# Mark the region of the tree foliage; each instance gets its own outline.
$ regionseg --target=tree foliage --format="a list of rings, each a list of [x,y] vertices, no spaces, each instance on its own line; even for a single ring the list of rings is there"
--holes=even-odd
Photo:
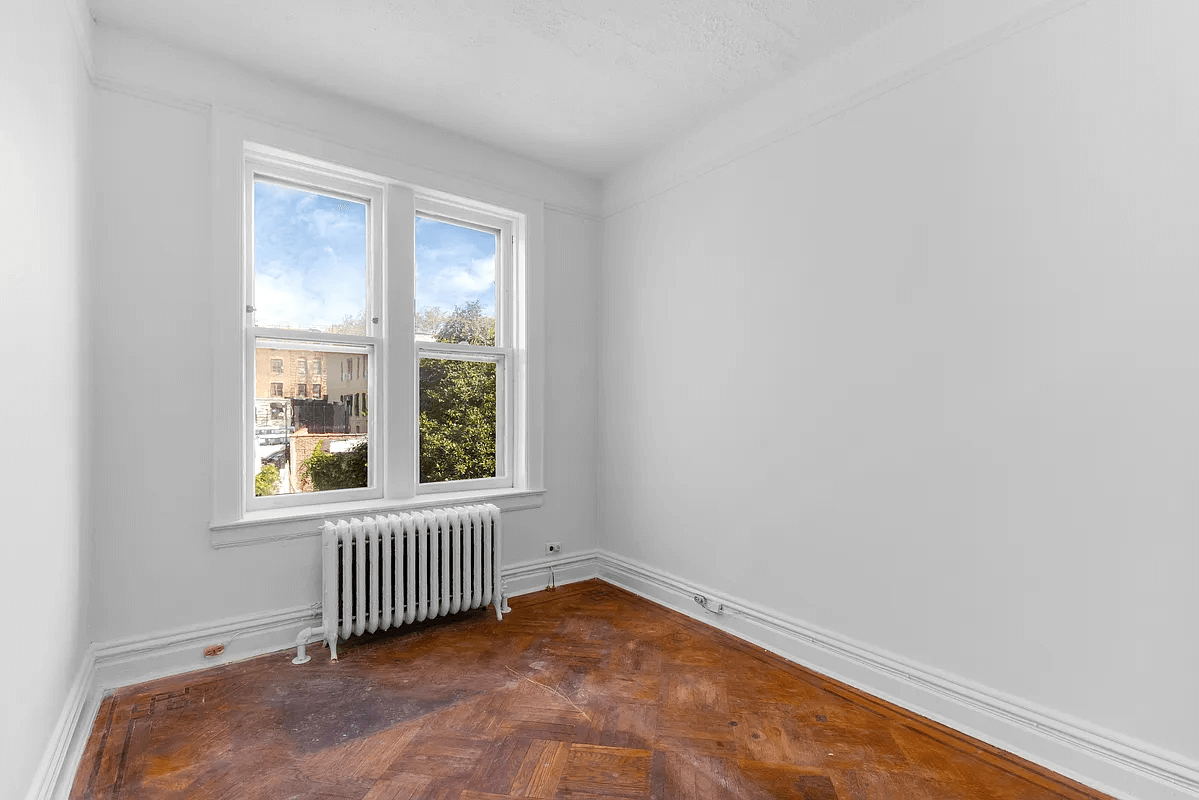
[[[472,301],[464,305],[455,307],[454,311],[444,320],[438,329],[435,338],[438,342],[486,346],[495,346],[495,319],[482,313],[481,304],[477,301]]]
[[[365,308],[357,314],[345,314],[341,322],[332,324],[329,329],[331,333],[351,335],[367,335],[367,321]]]
[[[421,360],[419,375],[420,389],[420,481],[435,482],[491,477],[496,476],[496,399],[497,369],[495,363],[426,358]],[[455,308],[438,329],[436,340],[440,342],[490,346],[495,344],[495,319],[483,314],[479,303],[475,301]]]
[[[280,481],[280,474],[278,468],[273,464],[264,464],[255,477],[255,492],[256,496],[265,496],[274,495],[278,489]]]
[[[420,371],[420,477],[422,482],[436,482],[477,478],[494,477],[496,473],[496,365],[492,363],[433,359],[422,359]]]
[[[449,315],[439,307],[434,306],[421,311],[417,312],[415,316],[415,328],[416,332],[421,333],[436,334]]]
[[[322,450],[323,440],[318,442],[314,452],[300,466],[300,478],[310,480],[314,491],[322,491],[364,487],[368,485],[368,449],[367,442],[362,442],[341,453],[327,453]]]

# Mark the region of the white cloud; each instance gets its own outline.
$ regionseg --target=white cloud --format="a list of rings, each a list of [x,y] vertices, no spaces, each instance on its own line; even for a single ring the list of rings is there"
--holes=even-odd
[[[495,279],[495,256],[469,259],[444,258],[449,254],[445,250],[422,254],[426,267],[418,272],[416,294],[417,306],[421,309],[436,306],[448,312],[458,305],[478,299],[485,313],[494,315],[495,299],[494,285]],[[450,261],[442,267],[438,262]],[[428,262],[435,266],[428,266]]]
[[[319,236],[323,238],[331,236],[344,235],[351,232],[363,231],[363,237],[365,235],[363,226],[361,222],[350,217],[344,213],[323,209],[317,209],[310,212],[307,216]]]
[[[268,264],[265,269],[258,271],[255,282],[255,303],[257,325],[271,327],[297,327],[326,329],[333,324],[341,321],[347,314],[356,315],[364,309],[365,296],[355,297],[350,287],[340,287],[331,291],[319,294],[307,288],[291,273],[276,264]]]

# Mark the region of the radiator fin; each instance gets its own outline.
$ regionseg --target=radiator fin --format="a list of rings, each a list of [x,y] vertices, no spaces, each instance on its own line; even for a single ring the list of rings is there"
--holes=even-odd
[[[499,508],[486,504],[372,516],[323,523],[322,530],[322,599],[326,638],[335,655],[337,640],[481,607],[492,604],[501,620],[504,603],[500,573],[502,547]]]

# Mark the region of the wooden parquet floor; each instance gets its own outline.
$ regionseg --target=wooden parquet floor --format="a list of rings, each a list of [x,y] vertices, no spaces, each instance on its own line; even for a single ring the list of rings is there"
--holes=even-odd
[[[772,654],[598,580],[514,599],[503,623],[484,611],[346,641],[335,664],[319,646],[306,666],[290,665],[291,653],[280,653],[119,690],[103,702],[74,783],[72,799],[203,798],[214,800],[361,800],[553,798],[719,798],[827,800],[1101,800],[1105,796],[1046,770],[783,660]]]

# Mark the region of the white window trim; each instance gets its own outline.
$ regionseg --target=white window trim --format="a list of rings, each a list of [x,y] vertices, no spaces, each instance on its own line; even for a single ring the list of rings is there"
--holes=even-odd
[[[514,427],[512,398],[520,394],[510,367],[514,362],[517,347],[518,305],[512,301],[512,287],[519,272],[514,257],[516,232],[520,222],[514,216],[498,216],[459,200],[451,203],[418,193],[416,199],[416,215],[496,233],[496,345],[491,347],[449,344],[437,342],[415,342],[412,365],[415,381],[419,382],[419,367],[422,357],[497,363],[497,475],[493,478],[433,483],[416,483],[415,493],[419,495],[494,489],[510,489],[517,486],[514,463],[515,441],[509,442],[508,431]],[[414,470],[419,477],[419,448],[413,447]],[[413,400],[419,408],[419,384]]]
[[[359,353],[365,348],[371,360],[380,360],[387,350],[383,327],[377,320],[388,312],[384,298],[384,270],[386,266],[383,230],[387,222],[385,198],[389,192],[385,181],[364,179],[329,165],[314,167],[290,157],[255,151],[254,147],[246,147],[243,176],[245,189],[242,208],[242,251],[246,316],[243,322],[246,352],[244,359],[242,430],[245,459],[244,490],[238,508],[242,518],[257,511],[367,500],[379,500],[384,497],[387,457],[374,459],[367,487],[329,491],[316,500],[311,493],[282,494],[264,497],[254,497],[254,478],[257,468],[251,430],[247,425],[254,409],[255,349],[257,339],[295,344],[282,344],[282,348],[336,352]],[[367,327],[365,335],[334,334],[257,326],[254,307],[253,243],[250,230],[255,181],[264,178],[280,184],[367,204],[367,268],[365,292]],[[367,425],[367,440],[371,452],[380,453],[386,441],[386,414]],[[307,369],[302,373],[297,372],[296,394],[307,381]],[[378,392],[374,378],[368,375],[367,392]],[[338,343],[344,343],[345,351],[339,350]]]
[[[209,527],[212,546],[221,547],[318,535],[318,520],[465,502],[493,502],[506,510],[540,507],[544,496],[544,415],[543,202],[469,180],[418,168],[377,153],[362,151],[216,108],[212,113],[213,350],[213,514]],[[392,252],[413,252],[415,209],[453,208],[452,218],[472,222],[472,212],[486,219],[502,218],[510,222],[511,297],[497,297],[497,303],[510,303],[505,359],[505,416],[514,430],[510,452],[504,453],[507,475],[494,486],[463,482],[417,487],[416,419],[408,426],[391,414],[379,414],[378,432],[386,454],[378,496],[284,508],[247,509],[247,486],[253,483],[245,447],[250,417],[244,410],[248,357],[244,325],[248,279],[242,265],[247,240],[244,224],[246,152],[319,169],[334,163],[347,180],[381,183],[386,186],[383,236]],[[389,397],[415,396],[417,349],[412,332],[412,283],[384,278],[384,332],[370,373],[372,409]],[[392,326],[407,326],[407,337],[399,340]],[[427,349],[442,352],[447,345],[422,343]],[[413,342],[409,347],[388,347],[389,341]],[[392,308],[408,308],[408,313],[391,313]]]

